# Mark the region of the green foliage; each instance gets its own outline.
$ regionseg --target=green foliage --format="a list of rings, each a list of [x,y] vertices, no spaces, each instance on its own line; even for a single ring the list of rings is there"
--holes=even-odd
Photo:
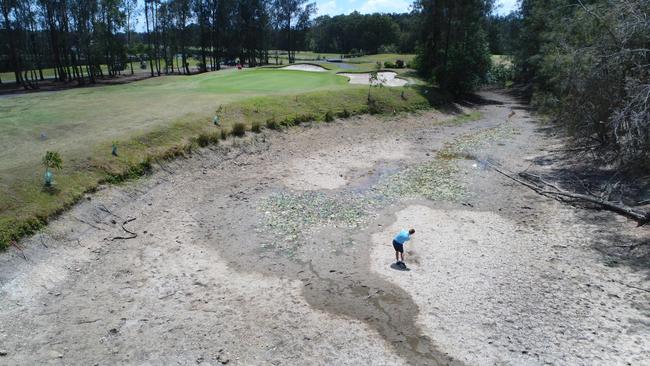
[[[261,131],[261,123],[258,121],[256,121],[251,124],[251,131],[254,133],[260,133]]]
[[[650,170],[650,102],[648,98],[650,87],[650,53],[647,46],[650,42],[650,22],[638,20],[650,18],[650,2],[643,0],[599,0],[581,2],[577,7],[571,0],[556,0],[545,2],[526,0],[522,2],[523,26],[520,37],[520,52],[516,54],[517,79],[534,85],[533,103],[566,127],[576,143],[593,146],[596,142],[602,149],[595,163],[616,164]]]
[[[325,122],[330,122],[334,121],[334,115],[332,111],[327,111],[325,114],[324,118]]]
[[[339,112],[338,116],[341,118],[349,118],[351,115],[349,111],[345,108],[340,112]]]
[[[196,140],[197,144],[201,147],[205,147],[211,144],[218,144],[220,137],[220,133],[216,132],[203,132],[205,133],[200,133]]]
[[[197,143],[200,147],[204,147],[208,146],[210,142],[209,139],[208,134],[202,133],[197,138]]]
[[[384,14],[361,14],[356,11],[348,15],[326,16],[317,17],[314,21],[309,32],[309,38],[313,48],[317,52],[330,52],[341,53],[356,56],[366,53],[370,54],[383,53],[407,52],[412,51],[413,43],[409,37],[401,37],[400,26],[407,32],[414,29],[408,16],[404,17],[395,17]]]
[[[280,129],[280,125],[277,121],[275,117],[272,117],[266,120],[266,127],[272,130],[276,130]]]
[[[501,87],[509,86],[513,82],[515,75],[515,70],[513,65],[509,63],[493,63],[487,75],[487,83]]]
[[[367,99],[369,103],[371,100],[371,88],[379,83],[378,73],[381,68],[381,64],[378,60],[376,64],[374,70],[370,71],[369,81],[368,94]]]
[[[490,55],[484,29],[485,20],[491,9],[491,3],[480,0],[443,0],[434,2],[430,1],[420,0],[416,2],[416,8],[419,12],[421,19],[421,40],[416,61],[419,71],[439,84],[442,89],[455,95],[459,95],[471,91],[484,82],[491,63]]]
[[[239,137],[243,137],[245,134],[246,130],[246,126],[245,124],[241,122],[238,122],[234,124],[233,125],[231,133],[234,136]]]
[[[61,169],[63,163],[61,158],[58,152],[47,151],[45,155],[42,160],[42,164],[45,166],[46,170],[44,176],[44,187],[51,187],[52,185],[54,176],[50,169]]]
[[[220,136],[221,140],[226,140],[229,134],[227,130],[222,128],[220,131]]]
[[[390,61],[386,61],[385,63],[384,61],[384,67],[390,69],[392,69],[397,68],[396,64]]]
[[[47,151],[45,155],[42,160],[42,164],[47,168],[52,169],[61,169],[63,166],[63,162],[61,157],[59,153],[55,151]]]
[[[521,19],[518,13],[514,12],[506,15],[491,14],[487,19],[485,28],[490,52],[491,54],[500,55],[512,55],[517,52],[519,46],[517,41],[521,30]]]
[[[368,99],[367,104],[368,109],[368,113],[373,114],[378,114],[382,112],[382,109],[380,103],[373,99]]]

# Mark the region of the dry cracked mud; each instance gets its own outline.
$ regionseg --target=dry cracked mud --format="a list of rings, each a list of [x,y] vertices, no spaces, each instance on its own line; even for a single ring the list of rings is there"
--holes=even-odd
[[[103,188],[52,222],[45,230],[0,255],[0,351],[0,364],[158,365],[162,364],[303,365],[476,365],[511,364],[641,365],[650,358],[650,286],[646,248],[650,232],[612,214],[585,210],[545,199],[495,173],[482,163],[486,158],[514,170],[550,170],[554,165],[538,163],[559,141],[509,96],[484,91],[482,103],[469,107],[482,112],[480,120],[462,123],[441,111],[383,117],[367,116],[256,135],[202,150],[191,157],[162,165],[149,177],[124,185]],[[409,271],[394,271],[391,239],[396,230],[414,226],[418,232],[405,248]],[[602,248],[638,245],[619,256]],[[133,239],[114,239],[131,236],[120,227],[138,234]]]

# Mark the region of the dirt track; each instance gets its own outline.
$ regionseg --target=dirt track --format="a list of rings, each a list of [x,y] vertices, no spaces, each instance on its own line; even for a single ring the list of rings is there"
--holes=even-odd
[[[137,364],[339,365],[530,364],[639,365],[650,358],[650,287],[648,264],[634,259],[647,258],[643,245],[621,253],[606,249],[649,242],[650,232],[614,215],[581,210],[544,199],[490,171],[479,160],[488,158],[514,170],[552,170],[554,165],[542,158],[558,141],[545,133],[515,101],[502,95],[483,93],[482,120],[462,124],[452,123],[447,115],[435,112],[393,117],[364,117],[261,135],[214,148],[162,167],[152,177],[125,186],[104,188],[55,221],[44,232],[22,242],[23,252],[13,249],[0,255],[0,345],[0,364]],[[418,231],[407,247],[408,272],[392,270],[390,241],[396,230],[412,225]],[[131,217],[135,219],[124,226],[138,236],[128,240],[111,238],[128,235],[119,225]]]

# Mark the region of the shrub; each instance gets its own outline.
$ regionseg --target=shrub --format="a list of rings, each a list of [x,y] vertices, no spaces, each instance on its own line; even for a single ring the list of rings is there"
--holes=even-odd
[[[486,76],[486,80],[488,84],[494,84],[501,87],[507,86],[514,79],[515,73],[514,67],[510,64],[501,63],[497,63],[492,65]]]
[[[246,131],[246,127],[244,123],[238,122],[233,125],[233,126],[231,134],[234,136],[238,137],[242,137],[244,136]]]
[[[208,134],[204,133],[201,133],[196,140],[198,145],[201,147],[205,147],[209,145],[210,142]]]
[[[327,111],[324,117],[324,119],[326,122],[330,122],[334,121],[334,115],[331,111]]]
[[[277,130],[280,128],[280,124],[276,121],[275,117],[271,117],[273,118],[269,118],[266,122],[266,127],[273,130]]]
[[[281,121],[280,124],[281,126],[290,127],[295,125],[295,120],[289,117],[287,117]]]
[[[396,68],[404,68],[405,66],[405,64],[403,60],[399,59],[397,60],[396,60],[395,64]]]
[[[347,109],[348,108],[344,108],[342,112],[339,113],[339,117],[342,118],[348,118],[352,115],[351,114]]]
[[[387,61],[385,62],[384,63],[384,67],[387,68],[392,69],[397,68],[396,64],[391,62],[392,61]]]
[[[316,119],[315,116],[314,116],[310,114],[304,114],[302,115],[298,115],[294,117],[293,122],[294,124],[298,125],[298,124],[307,122],[312,121]]]
[[[219,141],[220,136],[218,133],[214,132],[215,133],[201,133],[196,140],[197,144],[201,147],[205,147],[211,144],[217,144]]]
[[[367,106],[368,104],[368,113],[373,114],[378,114],[382,111],[379,103],[374,99],[368,99]]]
[[[59,153],[55,151],[53,152],[48,150],[42,160],[42,164],[47,168],[54,169],[61,169],[62,167],[62,160]]]
[[[251,126],[251,131],[255,133],[260,133],[261,131],[261,123],[256,121],[257,122],[253,122]]]
[[[228,136],[228,131],[225,129],[221,129],[220,133],[220,137],[222,140],[226,140]]]
[[[45,166],[46,170],[44,178],[44,185],[49,188],[52,184],[53,179],[53,175],[49,169],[61,169],[63,163],[59,153],[55,151],[47,151],[45,155],[42,160],[42,164]]]

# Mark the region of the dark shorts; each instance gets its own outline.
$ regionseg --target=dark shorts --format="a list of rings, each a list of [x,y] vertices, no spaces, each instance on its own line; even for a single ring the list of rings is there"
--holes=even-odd
[[[393,240],[393,243],[392,243],[395,250],[397,252],[403,253],[404,252],[403,248],[403,244],[398,243],[397,241]]]

